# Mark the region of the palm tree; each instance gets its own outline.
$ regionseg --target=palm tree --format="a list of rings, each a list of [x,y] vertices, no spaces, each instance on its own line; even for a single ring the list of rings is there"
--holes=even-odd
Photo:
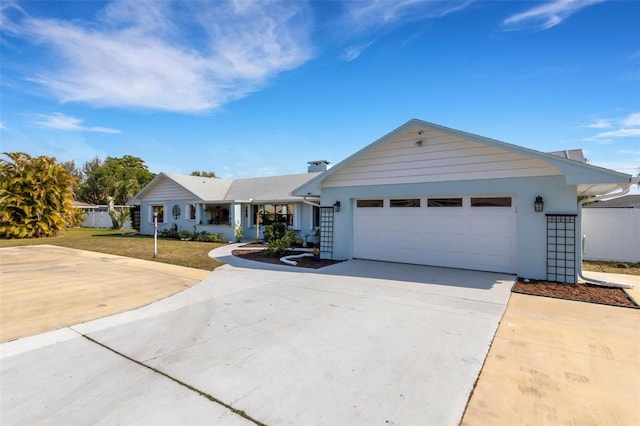
[[[74,221],[74,210],[72,206],[74,179],[65,167],[56,163],[55,158],[43,156],[32,157],[24,152],[3,153],[10,160],[0,159],[0,238],[36,238],[54,236]]]

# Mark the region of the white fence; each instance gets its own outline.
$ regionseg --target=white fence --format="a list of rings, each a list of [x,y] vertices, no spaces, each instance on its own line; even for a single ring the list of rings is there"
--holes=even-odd
[[[640,209],[624,208],[583,208],[582,213],[583,256],[584,260],[604,260],[634,262],[640,262]]]
[[[80,226],[88,228],[112,228],[112,221],[107,211],[101,211],[86,211],[84,219]],[[124,227],[126,229],[132,229],[132,224],[131,220],[126,220]]]

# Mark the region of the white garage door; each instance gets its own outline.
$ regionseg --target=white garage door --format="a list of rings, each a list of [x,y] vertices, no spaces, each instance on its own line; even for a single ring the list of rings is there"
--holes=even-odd
[[[515,260],[516,222],[515,201],[514,197],[478,196],[454,197],[429,197],[394,199],[376,199],[356,200],[354,208],[354,257],[358,258],[500,272],[515,273],[516,269]]]

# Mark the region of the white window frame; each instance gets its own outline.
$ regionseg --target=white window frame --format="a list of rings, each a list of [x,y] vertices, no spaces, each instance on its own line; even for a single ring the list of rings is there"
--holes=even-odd
[[[163,217],[161,222],[159,219],[158,223],[166,223],[167,215],[167,207],[165,204],[161,203],[150,203],[149,206],[149,213],[148,217],[149,223],[153,223],[154,219],[153,215],[155,206],[156,207],[162,207],[163,211]]]
[[[199,210],[196,203],[187,203],[185,206],[185,220],[192,222],[198,222]],[[194,218],[191,218],[191,209],[193,209],[194,214]]]

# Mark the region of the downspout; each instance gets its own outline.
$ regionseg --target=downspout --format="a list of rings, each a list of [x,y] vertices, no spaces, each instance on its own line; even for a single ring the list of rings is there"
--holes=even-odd
[[[307,196],[303,196],[302,199],[303,202],[309,205],[311,205],[315,207],[320,207],[320,205],[319,203],[315,203],[311,201],[307,200]]]
[[[577,211],[578,215],[578,221],[580,228],[580,240],[578,246],[577,255],[578,253],[577,266],[578,276],[586,282],[592,284],[609,287],[633,289],[635,285],[623,283],[610,282],[593,278],[585,277],[582,270],[583,251],[582,236],[582,208],[585,203],[589,202],[598,201],[625,195],[630,191],[630,183],[620,193],[608,194],[587,198],[578,202],[578,207]]]

